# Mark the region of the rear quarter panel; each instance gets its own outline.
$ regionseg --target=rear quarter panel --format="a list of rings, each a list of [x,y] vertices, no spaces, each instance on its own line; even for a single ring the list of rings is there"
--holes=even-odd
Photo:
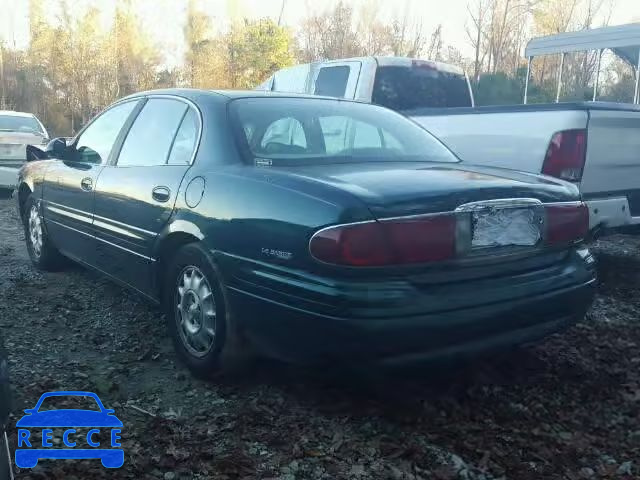
[[[310,270],[313,262],[308,251],[308,240],[316,230],[329,224],[368,220],[372,218],[371,213],[363,203],[347,193],[337,189],[333,192],[313,184],[301,187],[304,179],[290,178],[278,172],[247,166],[228,166],[213,172],[199,173],[206,183],[202,199],[195,208],[187,205],[184,195],[179,195],[176,206],[176,213],[169,228],[179,228],[202,239],[222,268],[228,284],[233,285],[238,278],[253,277],[256,269],[271,265],[298,270]],[[276,185],[273,177],[285,177],[280,179]]]
[[[548,146],[553,134],[561,130],[585,128],[587,124],[588,111],[566,111],[527,111],[456,114],[442,114],[410,117],[446,144],[460,158],[467,163],[520,170],[540,174]]]

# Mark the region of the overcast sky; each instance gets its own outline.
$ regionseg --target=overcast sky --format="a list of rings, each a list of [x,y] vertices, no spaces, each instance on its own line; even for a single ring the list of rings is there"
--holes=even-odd
[[[467,55],[471,54],[465,32],[467,17],[466,7],[470,0],[379,0],[380,7],[380,18],[391,18],[395,15],[402,16],[406,3],[415,18],[421,18],[427,32],[432,31],[438,24],[442,24],[445,44],[453,45]],[[156,42],[168,64],[175,64],[181,61],[184,48],[182,40],[182,31],[186,8],[187,0],[133,0],[146,29]],[[28,41],[28,0],[0,0],[0,36],[4,41],[23,48]],[[283,23],[295,28],[309,12],[321,11],[334,5],[338,0],[285,0]],[[239,15],[249,17],[270,17],[278,19],[283,0],[236,0],[240,7]],[[611,25],[635,22],[640,22],[640,0],[617,0],[617,5],[612,12]],[[201,0],[202,5],[219,21],[223,21],[229,17],[229,0]],[[114,3],[107,0],[75,0],[73,10],[81,12],[88,3],[99,3],[104,12],[104,21],[107,25],[112,17]],[[348,1],[357,9],[362,0]]]

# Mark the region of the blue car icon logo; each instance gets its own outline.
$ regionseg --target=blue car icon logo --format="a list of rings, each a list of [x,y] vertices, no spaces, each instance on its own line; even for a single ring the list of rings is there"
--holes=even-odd
[[[40,459],[100,459],[105,468],[120,468],[124,462],[124,453],[119,442],[122,423],[114,414],[114,410],[105,408],[97,395],[91,392],[73,391],[46,392],[40,398],[34,408],[25,410],[26,414],[17,422],[18,434],[18,442],[15,454],[15,464],[21,468],[33,468]],[[59,409],[39,411],[42,404],[46,399],[53,397],[90,397],[97,403],[99,410],[71,409]],[[62,438],[65,448],[53,448],[53,432],[52,428],[65,428]],[[97,438],[102,429],[110,429],[110,448],[105,448]],[[42,428],[42,440],[40,445],[34,440],[30,440],[32,432]],[[85,434],[79,434],[75,428],[92,428]]]

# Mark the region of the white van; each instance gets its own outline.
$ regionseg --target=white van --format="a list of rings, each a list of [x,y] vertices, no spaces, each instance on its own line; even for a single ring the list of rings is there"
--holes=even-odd
[[[392,109],[402,111],[429,108],[474,107],[474,100],[469,81],[464,71],[458,67],[444,63],[399,57],[361,57],[298,65],[280,70],[255,89],[261,90],[321,95],[355,100],[382,105]]]

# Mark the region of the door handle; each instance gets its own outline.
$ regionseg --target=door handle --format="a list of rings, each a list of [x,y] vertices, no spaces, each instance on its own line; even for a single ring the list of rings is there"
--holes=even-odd
[[[152,191],[152,198],[157,201],[159,202],[163,202],[163,203],[168,201],[170,197],[170,191],[167,187],[161,186],[156,186]]]
[[[87,191],[91,191],[93,188],[93,181],[91,177],[86,177],[81,180],[81,186],[82,190]]]

